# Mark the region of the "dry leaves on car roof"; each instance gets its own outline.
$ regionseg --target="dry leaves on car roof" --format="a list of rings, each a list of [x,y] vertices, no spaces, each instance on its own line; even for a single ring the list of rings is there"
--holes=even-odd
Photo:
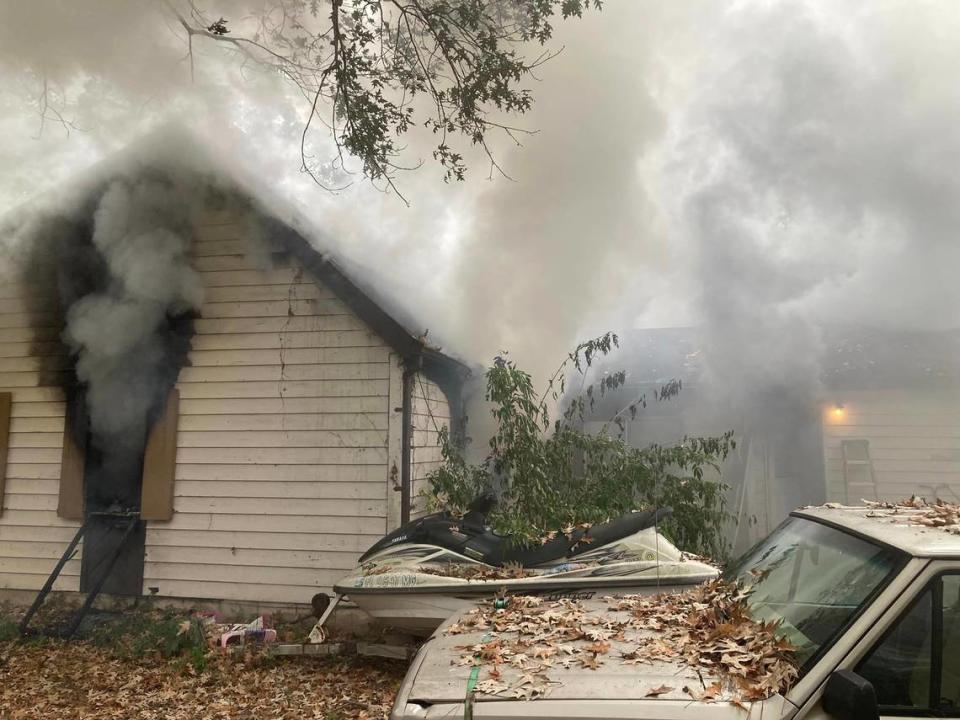
[[[504,608],[491,601],[466,614],[460,621],[445,628],[446,635],[484,634],[481,641],[457,647],[462,652],[457,662],[462,665],[482,665],[489,673],[476,687],[481,693],[528,698],[547,694],[558,681],[555,669],[578,667],[596,669],[609,662],[636,664],[675,663],[689,668],[701,679],[700,685],[683,687],[685,694],[705,702],[724,700],[740,705],[786,691],[798,676],[790,642],[778,636],[776,623],[756,621],[750,616],[747,601],[749,589],[717,579],[681,594],[639,595],[605,598],[606,606],[589,608],[582,602],[565,598],[551,603],[537,597],[513,596]],[[651,688],[646,695],[651,697],[671,692],[673,687]]]
[[[960,504],[952,503],[939,499],[929,504],[925,499],[915,496],[897,503],[864,501],[874,512],[885,511],[892,516],[903,514],[906,523],[930,527],[941,528],[953,534],[960,534]]]
[[[939,499],[929,502],[922,497],[913,496],[896,502],[861,500],[868,510],[865,516],[875,518],[885,518],[896,523],[942,529],[948,533],[960,535],[960,504],[947,502]],[[839,509],[845,507],[836,503],[827,503],[824,508]]]

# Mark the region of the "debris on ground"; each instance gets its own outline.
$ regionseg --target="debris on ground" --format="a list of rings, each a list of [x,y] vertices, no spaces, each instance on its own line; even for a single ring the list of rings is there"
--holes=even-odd
[[[445,629],[445,635],[484,633],[481,642],[460,646],[459,665],[480,665],[488,670],[477,685],[479,693],[530,699],[548,694],[560,680],[564,668],[579,667],[596,669],[605,663],[644,664],[677,663],[693,671],[701,682],[680,687],[650,687],[646,695],[651,697],[673,693],[705,702],[724,701],[739,704],[764,699],[778,692],[785,692],[798,676],[791,643],[778,635],[776,623],[755,621],[749,614],[749,589],[717,579],[681,594],[639,595],[605,598],[606,607],[587,606],[581,601],[566,599],[548,602],[539,597],[513,596],[507,601],[485,603]]]
[[[89,643],[42,640],[23,643],[12,642],[0,643],[0,717],[4,720],[48,720],[52,718],[121,718],[125,720],[176,720],[252,718],[260,719],[351,718],[378,720],[387,718],[407,664],[380,659],[278,658],[248,650],[241,656],[209,651],[204,669],[160,658],[158,654],[132,659]]]
[[[235,645],[243,645],[254,642],[265,644],[275,643],[277,639],[277,631],[269,626],[269,621],[262,615],[247,624],[234,624],[226,626],[217,626],[216,631],[219,635],[217,642],[218,647],[223,648]]]

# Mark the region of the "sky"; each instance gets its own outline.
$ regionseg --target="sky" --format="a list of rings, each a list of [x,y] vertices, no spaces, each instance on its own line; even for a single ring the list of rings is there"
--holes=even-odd
[[[939,329],[957,327],[960,193],[957,68],[960,64],[960,6],[949,0],[670,1],[608,0],[602,12],[557,24],[557,56],[537,72],[533,110],[516,123],[537,132],[522,137],[522,148],[499,138],[496,157],[510,177],[488,177],[488,166],[476,155],[465,183],[445,184],[439,167],[427,164],[397,179],[409,205],[357,178],[347,190],[329,194],[300,172],[299,138],[307,109],[301,96],[279,78],[245,67],[210,43],[198,46],[192,83],[183,38],[159,4],[140,0],[0,2],[0,214],[61,183],[170,119],[184,121],[212,148],[291,203],[318,231],[316,241],[369,272],[380,290],[404,305],[434,339],[459,356],[482,364],[504,349],[542,380],[578,340],[612,329],[697,325],[712,348],[712,373],[804,383],[815,376],[823,322],[851,322],[892,329]],[[72,128],[39,116],[43,75],[52,97]],[[429,146],[412,137],[409,153],[429,160]],[[330,148],[317,136],[312,147],[320,158]]]

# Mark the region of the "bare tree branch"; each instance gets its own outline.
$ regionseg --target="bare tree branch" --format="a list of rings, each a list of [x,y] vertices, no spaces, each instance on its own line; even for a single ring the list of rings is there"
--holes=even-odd
[[[524,54],[533,43],[545,44],[552,36],[553,17],[579,17],[589,8],[600,9],[601,0],[329,0],[329,15],[320,13],[321,0],[267,0],[258,16],[240,19],[247,33],[239,32],[225,17],[211,22],[203,11],[201,0],[177,0],[162,0],[185,34],[191,79],[195,76],[194,38],[201,38],[238,52],[244,66],[250,62],[283,76],[303,94],[308,112],[300,140],[301,169],[326,190],[338,191],[320,180],[310,149],[311,129],[318,120],[330,134],[335,154],[328,164],[335,172],[354,174],[347,161],[356,160],[363,175],[405,201],[396,184],[396,172],[422,166],[423,161],[403,164],[399,161],[407,146],[399,139],[418,126],[435,135],[433,157],[444,169],[444,180],[463,180],[467,170],[463,152],[453,146],[454,139],[479,148],[490,161],[490,172],[510,178],[495,158],[489,140],[490,132],[502,133],[519,146],[518,134],[531,132],[507,123],[504,116],[525,114],[532,105],[532,95],[525,83],[536,78],[534,70],[557,54],[546,50],[527,60]],[[429,99],[429,109],[418,101],[421,95]]]

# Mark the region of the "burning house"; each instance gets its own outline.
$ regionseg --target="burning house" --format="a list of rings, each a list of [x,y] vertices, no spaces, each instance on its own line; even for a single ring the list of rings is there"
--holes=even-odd
[[[278,209],[279,205],[228,173],[196,148],[178,139],[180,160],[172,161],[159,141],[97,168],[74,187],[46,197],[0,222],[0,592],[40,589],[72,542],[54,590],[266,603],[308,603],[316,592],[330,588],[370,544],[409,515],[426,474],[439,460],[438,429],[459,413],[464,366],[428,344],[322,251],[316,239]]]

